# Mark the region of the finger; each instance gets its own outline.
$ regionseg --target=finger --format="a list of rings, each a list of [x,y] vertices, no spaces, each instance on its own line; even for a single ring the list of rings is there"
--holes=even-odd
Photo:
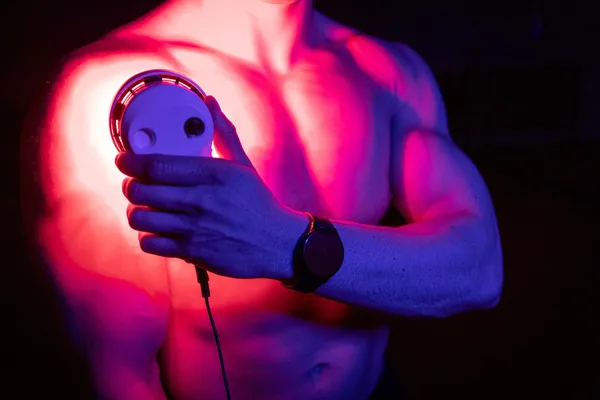
[[[179,186],[173,186],[150,184],[145,183],[133,178],[125,178],[123,181],[122,190],[125,197],[133,204],[139,206],[146,206],[157,210],[183,212],[191,212],[201,208],[205,204],[202,200],[202,193],[207,194],[211,187],[205,186],[201,192],[197,187]]]
[[[146,182],[170,185],[187,186],[191,186],[203,184],[221,184],[226,178],[229,170],[231,166],[229,161],[214,158],[204,157],[180,156],[157,154],[148,154],[138,155],[130,153],[120,153],[117,157],[115,162],[120,171],[126,175]]]
[[[174,238],[167,237],[149,233],[139,233],[139,239],[140,247],[143,252],[164,257],[175,258],[181,258],[185,256],[182,250],[181,242]]]
[[[214,126],[214,145],[216,150],[223,158],[237,162],[248,167],[254,168],[242,145],[235,127],[223,113],[218,103],[215,98],[211,96],[207,96],[205,102],[213,118]]]
[[[185,235],[193,231],[193,225],[186,215],[170,213],[148,209],[148,208],[131,205],[128,206],[127,215],[129,226],[133,229],[138,231],[163,235],[173,235],[178,236]]]

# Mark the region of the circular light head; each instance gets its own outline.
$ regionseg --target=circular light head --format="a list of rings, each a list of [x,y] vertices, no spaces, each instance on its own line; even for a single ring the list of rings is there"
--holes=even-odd
[[[206,96],[200,87],[190,80],[174,72],[159,70],[154,70],[141,73],[131,78],[121,87],[114,100],[110,111],[109,126],[112,139],[118,151],[140,154],[159,153],[164,154],[210,156],[214,127],[212,117],[204,102]]]

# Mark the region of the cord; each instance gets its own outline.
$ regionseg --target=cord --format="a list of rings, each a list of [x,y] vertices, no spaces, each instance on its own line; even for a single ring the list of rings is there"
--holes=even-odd
[[[214,321],[209,302],[210,293],[209,282],[209,276],[205,269],[195,264],[195,269],[198,283],[200,284],[202,296],[205,300],[206,308],[212,329],[218,353],[220,364],[227,400],[231,400],[231,398],[224,362],[222,351],[217,331],[216,325]]]

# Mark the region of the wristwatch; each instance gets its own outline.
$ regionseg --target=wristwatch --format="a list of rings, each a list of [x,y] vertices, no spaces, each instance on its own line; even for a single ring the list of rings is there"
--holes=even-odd
[[[294,274],[293,278],[283,282],[284,286],[303,293],[309,293],[313,292],[328,281],[341,268],[344,257],[344,249],[342,241],[337,231],[334,226],[328,219],[312,215],[311,213],[304,213],[311,219],[307,229],[300,238],[294,250],[293,261]]]

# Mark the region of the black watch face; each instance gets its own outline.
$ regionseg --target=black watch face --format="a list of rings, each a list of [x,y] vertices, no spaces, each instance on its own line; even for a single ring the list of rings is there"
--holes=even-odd
[[[304,251],[304,261],[307,268],[311,273],[320,277],[327,278],[338,271],[343,261],[344,255],[344,250],[341,240],[335,231],[319,229],[311,233],[305,242]]]

